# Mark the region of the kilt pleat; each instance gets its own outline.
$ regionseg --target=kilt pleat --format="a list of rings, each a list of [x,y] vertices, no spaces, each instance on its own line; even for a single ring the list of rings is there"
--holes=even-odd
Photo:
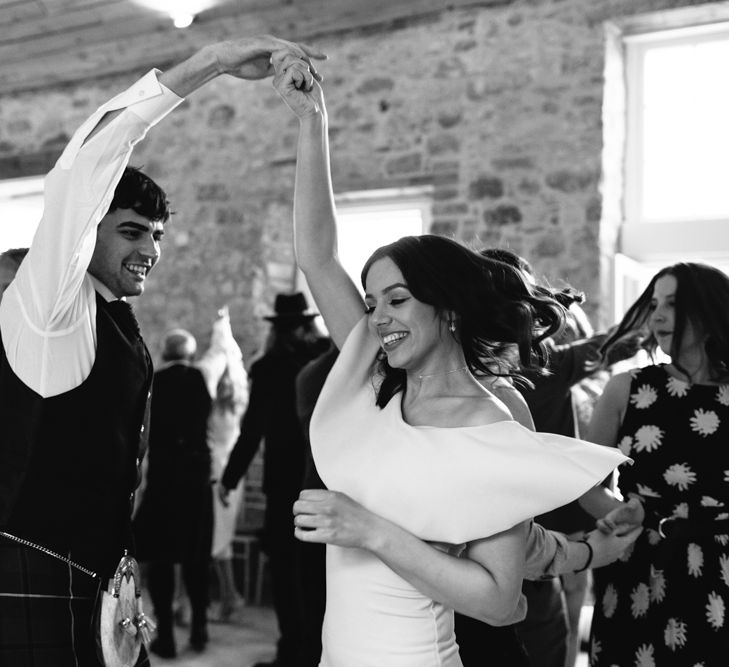
[[[96,655],[95,631],[93,626],[95,602],[100,588],[99,581],[42,552],[0,538],[0,665],[12,667],[99,667],[101,663]]]

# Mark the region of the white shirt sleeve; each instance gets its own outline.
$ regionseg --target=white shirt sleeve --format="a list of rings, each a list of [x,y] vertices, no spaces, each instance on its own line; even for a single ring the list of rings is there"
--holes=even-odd
[[[136,144],[143,139],[149,129],[183,100],[158,82],[154,69],[128,89],[102,106],[77,130],[54,167],[45,178],[44,212],[28,254],[0,303],[0,329],[6,354],[11,368],[26,385],[43,397],[58,395],[78,386],[88,377],[95,358],[96,342],[95,319],[96,314],[94,286],[87,272],[96,241],[97,226],[109,208],[117,184]],[[106,114],[118,110],[124,110],[87,142],[86,139]]]

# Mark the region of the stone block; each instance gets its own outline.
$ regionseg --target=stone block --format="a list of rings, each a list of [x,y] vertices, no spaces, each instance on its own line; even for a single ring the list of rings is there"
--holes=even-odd
[[[356,90],[357,94],[364,95],[386,91],[390,91],[395,87],[395,83],[392,78],[386,77],[375,77],[368,79],[361,83]]]
[[[548,186],[555,190],[570,194],[582,191],[592,186],[595,180],[595,176],[592,172],[567,170],[565,169],[552,172],[547,175],[545,180]]]
[[[499,227],[508,225],[521,223],[523,218],[521,210],[517,206],[508,204],[502,204],[490,209],[484,210],[483,217],[484,223],[489,227]]]
[[[453,238],[457,235],[459,225],[457,221],[453,220],[438,220],[431,223],[430,233],[437,235],[450,237]]]
[[[491,160],[491,164],[496,171],[503,170],[514,170],[518,169],[525,170],[531,170],[535,168],[535,166],[533,158],[526,156],[506,156],[508,157],[495,158]]]
[[[429,154],[433,156],[439,156],[445,153],[450,153],[457,152],[460,148],[460,139],[452,134],[439,134],[429,138],[427,142],[427,149]]]
[[[487,198],[494,199],[500,198],[504,193],[504,185],[502,180],[497,177],[484,175],[476,179],[469,184],[468,193],[469,199],[475,200]]]
[[[422,155],[419,153],[412,153],[410,154],[404,155],[388,160],[386,164],[386,172],[391,175],[405,174],[420,171],[422,167]]]
[[[459,109],[443,111],[438,114],[437,121],[442,128],[447,129],[457,126],[463,120],[463,111]]]
[[[225,129],[229,128],[235,118],[236,113],[233,106],[226,104],[221,104],[214,107],[210,112],[208,116],[208,126],[213,129]]]

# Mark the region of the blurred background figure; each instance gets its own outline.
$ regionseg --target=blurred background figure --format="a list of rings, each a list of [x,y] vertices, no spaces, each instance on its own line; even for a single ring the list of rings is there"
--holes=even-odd
[[[233,335],[227,305],[220,310],[214,323],[209,347],[195,365],[203,372],[212,400],[212,405],[208,421],[208,444],[211,455],[211,479],[216,483],[221,477],[240,432],[240,421],[248,403],[248,379],[240,349]],[[244,481],[242,478],[236,487],[229,492],[227,506],[223,504],[213,488],[213,522],[212,556],[220,597],[219,619],[224,621],[230,620],[233,614],[241,608],[244,602],[235,585],[232,562],[233,552],[232,544],[244,491]]]
[[[161,369],[155,372],[152,395],[148,470],[143,495],[134,523],[139,560],[148,562],[148,587],[157,624],[157,636],[151,645],[151,651],[162,657],[175,657],[177,652],[173,632],[173,598],[175,590],[175,564],[179,562],[191,610],[190,647],[197,652],[203,651],[208,641],[207,620],[208,591],[213,515],[210,481],[210,455],[207,442],[207,431],[211,405],[211,399],[203,373],[192,364],[196,349],[196,341],[190,333],[181,329],[169,331],[165,338]]]
[[[299,597],[300,611],[299,632],[301,644],[298,667],[318,667],[322,649],[321,635],[325,609],[326,595],[326,545],[322,544],[297,541],[295,545],[297,553],[297,579],[300,593]],[[322,489],[326,488],[318,473],[313,459],[309,434],[309,426],[316,403],[327,377],[339,354],[337,347],[330,341],[328,349],[318,357],[306,364],[296,377],[296,409],[306,443],[306,448],[302,489]]]
[[[263,491],[267,498],[261,546],[268,555],[274,607],[280,631],[274,662],[258,664],[288,667],[295,664],[299,643],[298,632],[299,608],[292,506],[300,491],[303,477],[306,445],[296,413],[295,383],[297,375],[303,366],[326,349],[328,342],[319,332],[314,322],[317,313],[310,311],[304,293],[277,294],[273,314],[264,318],[272,323],[266,353],[252,364],[250,371],[250,399],[241,424],[241,432],[218,486],[222,502],[227,505],[230,491],[237,486],[261,444],[265,440],[263,468]]]
[[[12,248],[0,254],[0,300],[5,290],[15,277],[15,275],[22,261],[28,252],[28,248]]]

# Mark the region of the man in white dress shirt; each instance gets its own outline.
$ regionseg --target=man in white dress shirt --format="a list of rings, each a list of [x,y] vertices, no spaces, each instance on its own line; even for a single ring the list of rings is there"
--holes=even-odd
[[[265,35],[209,45],[165,73],[154,70],[95,112],[77,131],[46,179],[44,214],[28,254],[0,303],[0,425],[0,586],[0,664],[48,667],[99,665],[94,642],[93,611],[100,583],[104,588],[126,548],[133,552],[130,525],[131,504],[146,444],[152,364],[125,297],[142,295],[146,277],[159,258],[161,239],[169,211],[165,194],[150,178],[126,165],[134,146],[187,95],[222,73],[245,79],[260,79],[274,73],[269,61],[274,52],[287,51],[305,58],[322,56],[315,50]]]

